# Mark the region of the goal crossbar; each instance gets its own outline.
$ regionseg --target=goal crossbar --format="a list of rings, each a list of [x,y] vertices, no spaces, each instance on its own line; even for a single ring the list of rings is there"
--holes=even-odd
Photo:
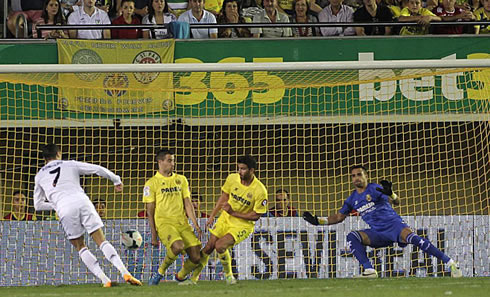
[[[438,60],[432,59],[430,60],[388,60],[366,61],[319,62],[294,62],[272,63],[190,63],[182,64],[178,63],[160,64],[48,64],[0,65],[0,73],[97,73],[120,72],[228,72],[251,71],[317,71],[340,70],[379,69],[405,69],[438,68],[442,69],[453,68],[486,68],[490,67],[490,59],[468,59]]]

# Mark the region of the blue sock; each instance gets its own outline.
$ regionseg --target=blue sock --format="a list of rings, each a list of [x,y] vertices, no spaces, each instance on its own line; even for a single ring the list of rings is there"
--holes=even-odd
[[[362,243],[362,239],[360,235],[357,231],[353,231],[348,234],[346,238],[348,247],[355,257],[364,268],[364,269],[373,268],[367,256],[366,249],[366,248]]]
[[[432,244],[428,239],[424,238],[421,237],[414,233],[412,233],[408,235],[406,239],[407,243],[410,243],[418,247],[423,251],[430,255],[435,257],[443,261],[443,263],[446,263],[450,261],[450,258]]]

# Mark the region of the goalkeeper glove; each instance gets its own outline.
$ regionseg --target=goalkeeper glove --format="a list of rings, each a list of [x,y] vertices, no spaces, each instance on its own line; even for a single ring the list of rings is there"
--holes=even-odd
[[[385,180],[381,180],[380,183],[382,187],[382,188],[377,187],[376,190],[390,197],[394,200],[398,199],[397,198],[397,196],[392,190],[392,182]]]
[[[303,219],[311,224],[316,226],[321,224],[317,216],[315,215],[313,215],[309,212],[307,211],[303,213]]]

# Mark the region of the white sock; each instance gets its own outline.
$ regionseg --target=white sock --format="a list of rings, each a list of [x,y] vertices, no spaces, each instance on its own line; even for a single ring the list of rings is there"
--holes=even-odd
[[[96,257],[89,251],[87,247],[83,247],[79,252],[79,255],[82,260],[89,270],[101,280],[103,284],[110,282],[110,280],[102,270],[100,266]]]
[[[454,263],[456,263],[451,259],[446,263],[449,267],[450,266]]]
[[[114,248],[108,241],[104,241],[100,246],[100,248],[104,254],[107,260],[108,260],[119,270],[122,275],[129,274],[128,270],[127,269],[121,260],[118,254]]]

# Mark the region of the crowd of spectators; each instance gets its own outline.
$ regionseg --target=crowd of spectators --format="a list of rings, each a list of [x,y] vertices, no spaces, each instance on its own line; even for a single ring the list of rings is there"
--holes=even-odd
[[[435,22],[475,20],[488,21],[490,17],[490,0],[418,0],[28,0],[8,0],[8,12],[7,25],[11,36],[23,37],[24,26],[28,26],[29,35],[36,38],[123,39],[151,38],[160,39],[169,37],[168,29],[149,30],[133,29],[49,31],[44,30],[39,37],[36,29],[38,25],[113,24],[121,25],[128,24],[155,24],[162,25],[176,22],[197,23],[236,24],[257,23],[290,23],[305,24],[305,27],[220,28],[190,29],[190,37],[201,39],[205,38],[274,37],[344,36],[353,35],[391,35],[458,34],[468,33],[487,34],[490,29],[485,25],[469,26],[464,24],[458,25],[430,26]],[[393,26],[337,27],[313,27],[307,25],[317,22],[361,22],[365,23],[394,22]],[[417,22],[417,26],[399,26],[397,22]]]
[[[3,220],[27,221],[38,220],[57,220],[59,219],[53,211],[41,211],[36,214],[31,210],[32,206],[29,205],[27,195],[26,197],[22,191],[14,191],[12,194],[12,203],[11,212],[3,215]],[[299,213],[296,208],[292,206],[292,199],[288,190],[280,188],[276,191],[274,196],[270,201],[268,212],[263,215],[265,217],[297,217]],[[204,201],[203,196],[196,192],[192,192],[191,197],[191,202],[196,213],[196,218],[210,218],[203,205]],[[97,212],[102,219],[107,219],[107,202],[102,198],[95,198],[92,202]],[[147,214],[146,210],[140,210],[137,214],[137,218],[146,218]]]

